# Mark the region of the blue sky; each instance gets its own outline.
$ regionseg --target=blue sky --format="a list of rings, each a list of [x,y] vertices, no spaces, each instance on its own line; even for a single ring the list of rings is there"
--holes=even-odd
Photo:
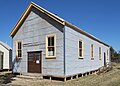
[[[32,0],[34,2],[44,8],[51,12],[56,14],[62,18],[75,25],[89,33],[95,36],[104,42],[112,46],[116,51],[120,50],[120,11],[120,0]],[[1,10],[0,15],[0,40],[7,43],[11,46],[12,46],[12,40],[10,36],[10,33],[13,28],[22,14],[25,10],[31,1],[31,0],[4,0],[0,2],[0,6]]]

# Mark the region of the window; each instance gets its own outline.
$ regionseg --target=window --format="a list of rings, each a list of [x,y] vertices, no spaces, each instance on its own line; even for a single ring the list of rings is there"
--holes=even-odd
[[[50,34],[52,35],[47,35],[46,38],[46,58],[52,58],[56,57],[56,35],[54,34]]]
[[[91,44],[91,54],[92,60],[94,57],[94,46],[95,45]]]
[[[16,45],[17,49],[16,47],[17,54],[17,58],[21,58],[22,56],[22,42],[18,41],[20,42],[17,42],[17,47]]]
[[[107,61],[108,59],[108,49],[107,51]]]
[[[101,47],[99,47],[99,58],[101,61]]]
[[[81,40],[80,39],[78,45],[79,45],[78,49],[79,48],[78,52],[79,50],[79,58],[83,58],[83,41]]]

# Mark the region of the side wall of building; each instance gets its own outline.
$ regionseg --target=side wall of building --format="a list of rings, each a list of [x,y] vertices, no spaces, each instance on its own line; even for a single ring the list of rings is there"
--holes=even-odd
[[[63,29],[64,27],[55,21],[39,11],[35,9],[32,9],[32,10],[27,18],[16,34],[13,38],[13,57],[12,55],[13,61],[12,59],[13,65],[13,72],[24,73],[28,73],[28,56],[27,52],[34,51],[42,51],[42,74],[60,75],[62,75],[64,74],[63,59],[64,61],[63,54]],[[46,35],[50,35],[51,34],[56,34],[56,58],[54,59],[46,59]],[[16,61],[16,43],[17,41],[21,41],[22,43],[22,60],[18,61]],[[31,45],[28,45],[29,44]]]
[[[10,64],[9,57],[10,59],[9,54],[9,50],[4,47],[1,45],[0,46],[0,51],[4,52],[3,53],[3,69],[10,69],[10,67],[9,62]]]
[[[69,75],[79,73],[83,73],[93,70],[97,69],[102,66],[104,66],[104,51],[107,55],[107,49],[108,51],[108,56],[109,54],[109,47],[106,46],[102,44],[97,42],[98,41],[93,40],[86,36],[66,26],[65,29],[65,64],[66,68],[65,69],[66,75]],[[83,57],[84,57],[83,59],[79,59],[78,48],[78,42],[80,38],[83,42],[84,49],[83,47],[84,52]],[[92,56],[91,58],[91,44],[95,45],[94,46],[94,60],[91,60]],[[102,51],[102,58],[103,59],[99,60],[99,47],[101,47]],[[106,58],[107,63],[110,62],[109,55],[107,60]]]

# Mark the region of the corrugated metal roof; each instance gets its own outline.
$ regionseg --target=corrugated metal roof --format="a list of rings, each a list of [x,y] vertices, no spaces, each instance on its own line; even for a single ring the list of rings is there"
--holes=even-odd
[[[0,40],[0,44],[4,47],[9,50],[12,50],[12,48],[7,44],[1,41]]]

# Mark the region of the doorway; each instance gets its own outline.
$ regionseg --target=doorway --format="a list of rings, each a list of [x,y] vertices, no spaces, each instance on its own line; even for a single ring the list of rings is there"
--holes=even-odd
[[[106,66],[106,53],[104,51],[104,66]]]
[[[28,72],[31,73],[41,73],[42,69],[41,70],[42,66],[42,51],[35,51],[33,52],[28,52]]]

